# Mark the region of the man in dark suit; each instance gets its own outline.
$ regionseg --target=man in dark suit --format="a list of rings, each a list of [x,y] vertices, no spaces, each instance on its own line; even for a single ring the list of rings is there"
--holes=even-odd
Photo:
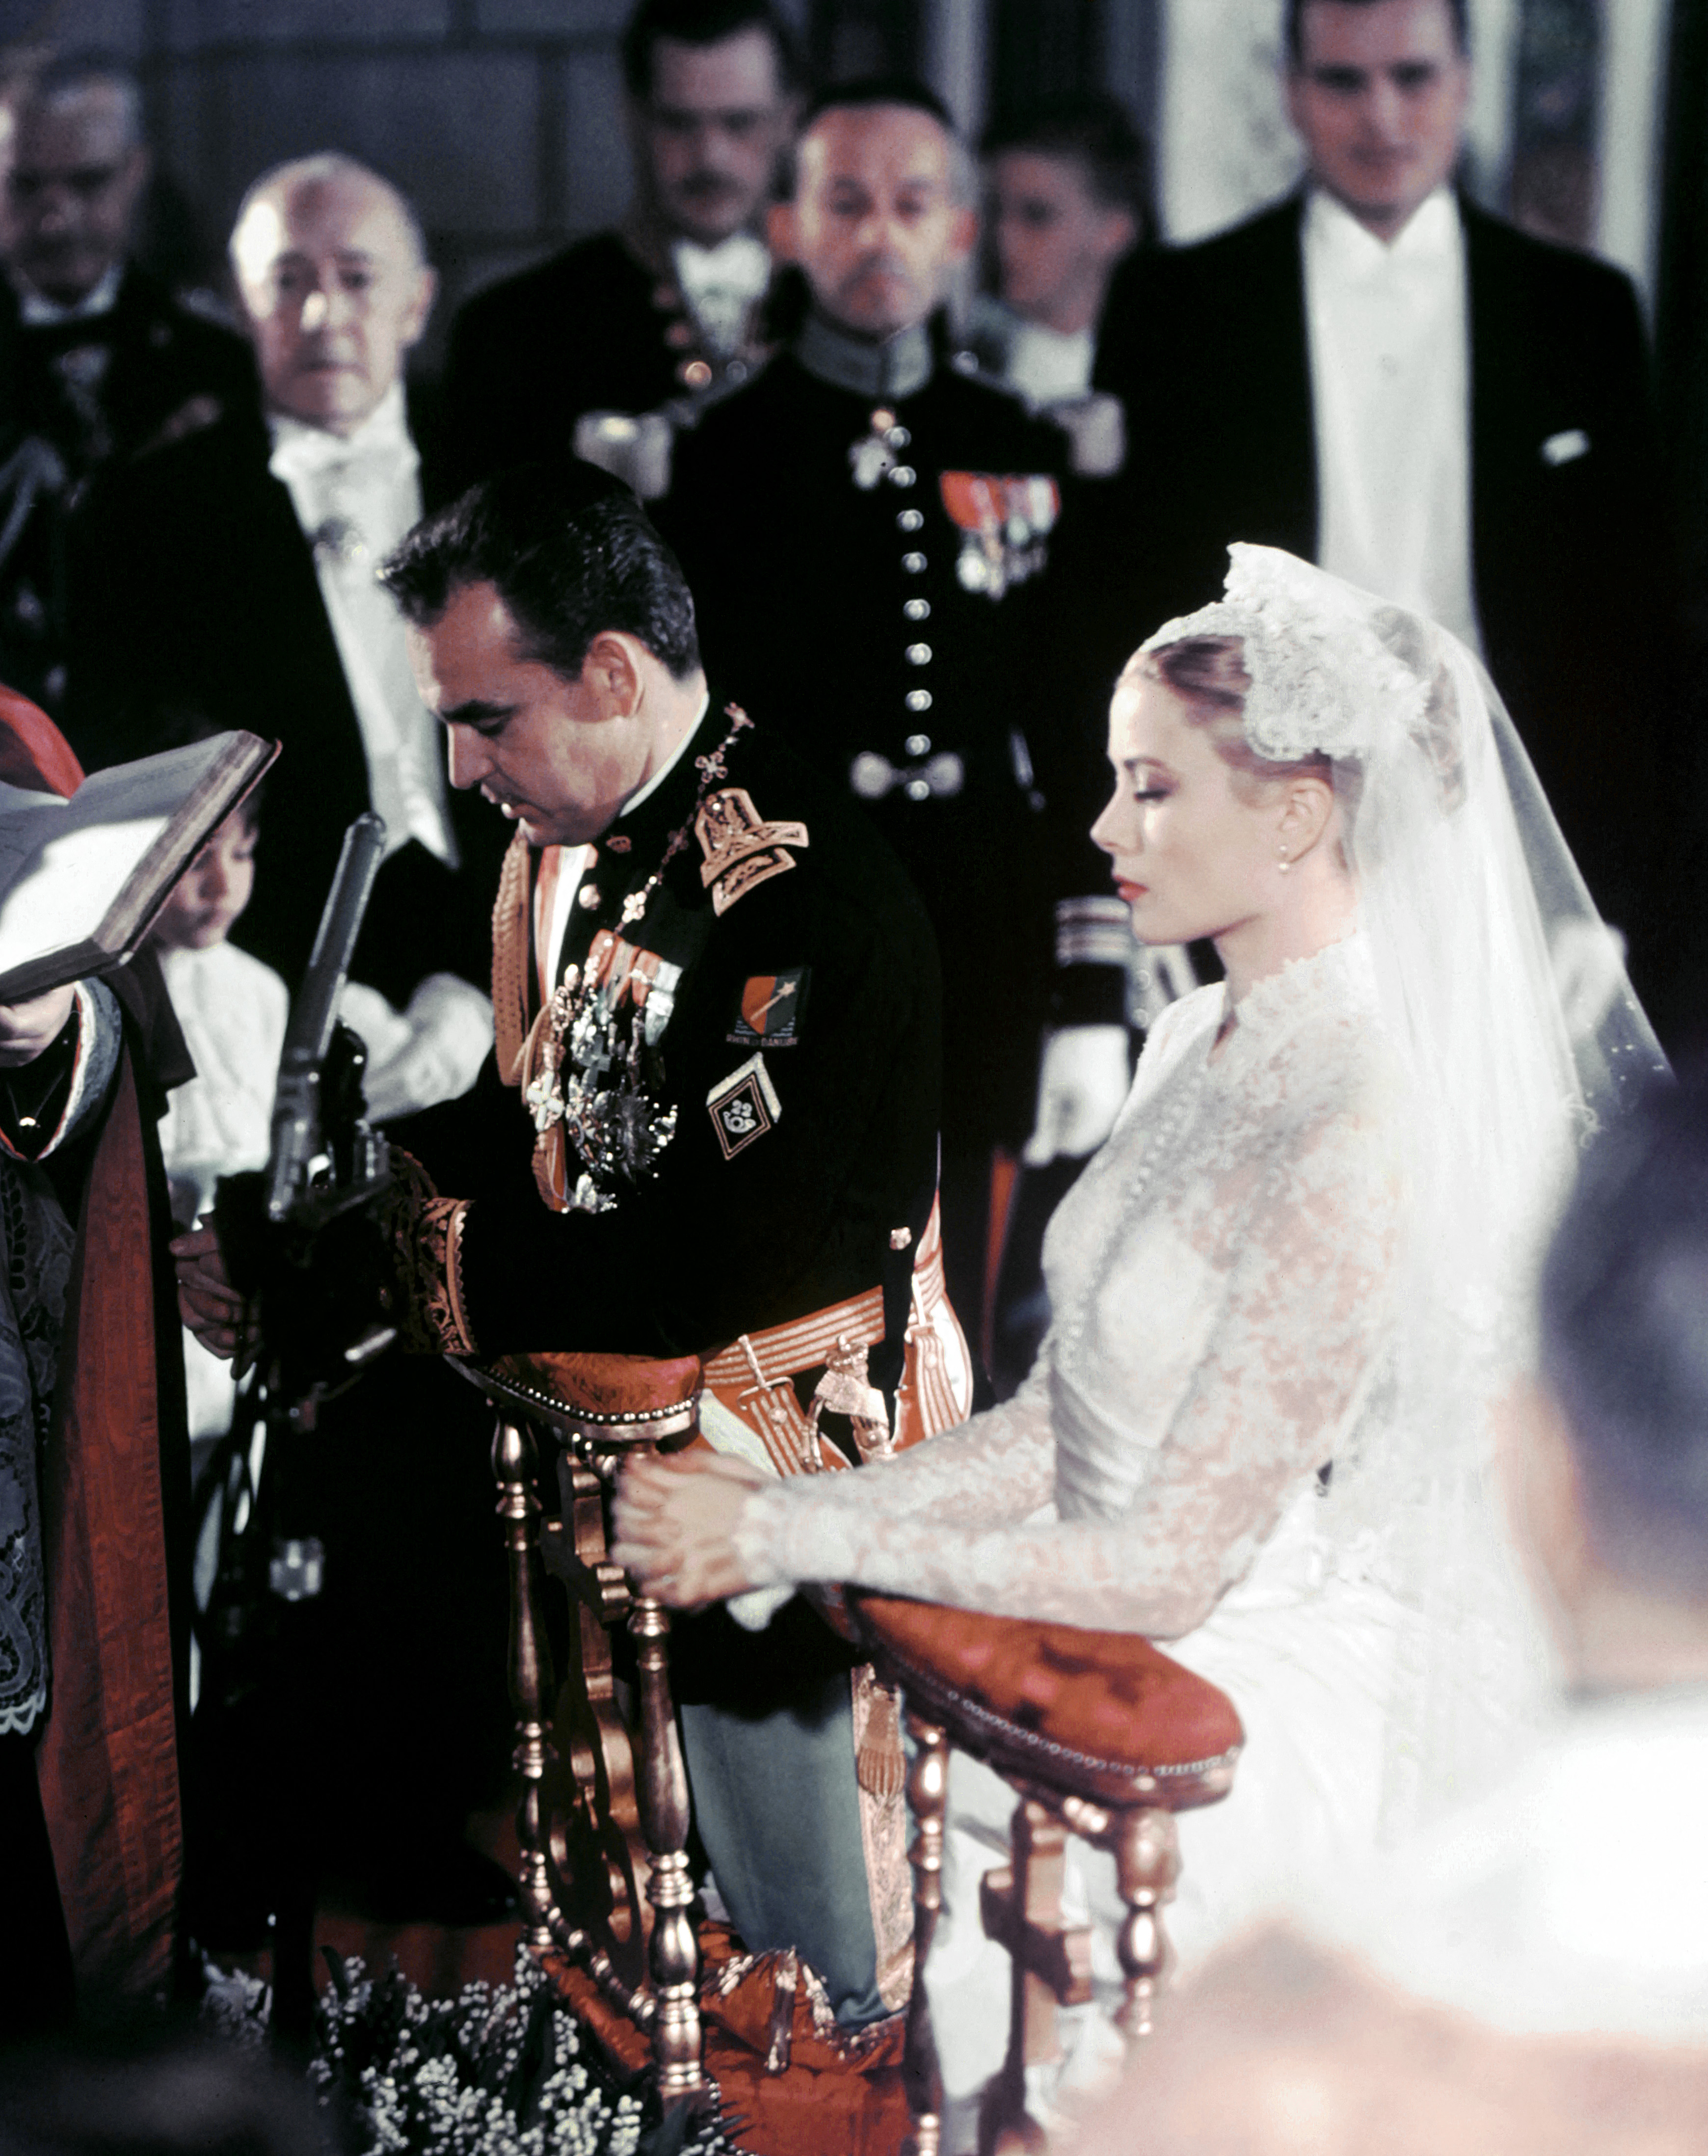
[[[447,968],[481,983],[497,853],[483,825],[458,809],[435,726],[415,695],[399,624],[372,572],[421,513],[424,474],[405,400],[403,362],[424,326],[435,286],[412,211],[392,187],[349,159],[328,157],[300,160],[262,177],[246,198],[233,236],[233,260],[259,363],[266,408],[233,410],[113,473],[90,496],[73,567],[73,625],[77,637],[67,731],[90,764],[142,753],[186,715],[278,737],[285,745],[261,819],[255,894],[237,939],[295,983],[305,966],[346,824],[369,806],[385,816],[391,835],[353,971],[401,1006],[427,973]]]
[[[1103,592],[1090,637],[1094,673],[1106,677],[1159,622],[1214,594],[1232,539],[1277,544],[1439,619],[1481,649],[1598,903],[1632,940],[1637,972],[1654,981],[1655,946],[1670,937],[1655,874],[1654,776],[1668,697],[1672,624],[1666,528],[1638,306],[1629,281],[1611,267],[1525,235],[1451,191],[1470,82],[1463,0],[1290,0],[1288,97],[1310,163],[1305,190],[1228,234],[1130,264],[1106,316],[1097,380],[1126,400],[1132,455],[1101,538]]]
[[[295,986],[302,975],[347,823],[371,806],[385,817],[389,839],[351,971],[409,1014],[416,1044],[449,1094],[472,1082],[483,1048],[469,1009],[485,1016],[490,914],[504,835],[450,788],[441,731],[416,693],[400,620],[374,576],[381,559],[420,517],[425,478],[405,403],[403,362],[425,324],[435,285],[413,212],[392,187],[349,159],[301,159],[264,175],[241,207],[231,249],[265,397],[108,474],[86,505],[72,578],[74,643],[69,730],[90,764],[143,754],[186,719],[245,727],[284,742],[260,814],[255,895],[235,937]],[[295,1496],[326,1547],[326,1584],[300,1691],[317,1718],[303,1746],[336,1762],[341,1799],[282,1820],[263,1811],[241,1743],[213,1726],[197,1750],[197,1936],[240,1943],[256,1913],[237,1866],[279,1834],[317,1835],[308,1858],[350,1867],[377,1915],[467,1920],[502,1910],[508,1885],[456,1839],[496,1748],[480,1745],[482,1707],[501,1711],[503,1563],[490,1527],[482,1411],[469,1389],[425,1367],[378,1371],[323,1414],[293,1467]],[[400,1774],[413,1790],[403,1839],[377,1827],[387,1808],[377,1796]],[[373,1667],[384,1665],[389,1708],[383,1738],[372,1712]],[[237,1851],[215,1852],[213,1828],[243,1820]],[[220,1779],[235,1758],[239,1796]]]
[[[744,381],[761,353],[758,315],[771,279],[769,259],[757,229],[797,114],[799,64],[792,37],[767,0],[642,0],[622,45],[637,186],[637,204],[621,228],[596,234],[469,300],[453,325],[448,381],[448,446],[457,486],[510,463],[575,447],[630,481],[644,498],[664,490],[670,425],[708,398]],[[577,423],[597,413],[660,416],[638,438],[631,428]]]
[[[801,137],[793,199],[772,213],[772,243],[803,275],[811,304],[793,346],[679,442],[675,484],[659,516],[689,576],[713,670],[744,685],[756,719],[787,727],[792,742],[849,790],[895,847],[923,896],[942,951],[944,980],[943,1219],[951,1296],[974,1333],[983,1292],[993,1149],[1013,1149],[1029,1132],[1049,981],[1049,903],[1060,890],[1055,843],[1084,841],[1085,822],[1059,830],[1052,808],[1083,793],[1080,751],[1050,686],[1043,580],[1059,509],[1066,443],[1006,393],[941,364],[934,320],[946,274],[973,243],[969,163],[939,103],[916,85],[883,81],[828,91]],[[1063,923],[1073,954],[1115,961],[1073,970],[1101,977],[1061,1020],[1097,1021],[1111,1120],[1127,1078],[1120,1024],[1126,924],[1075,916]]]
[[[64,567],[67,521],[96,470],[228,408],[253,402],[253,363],[239,336],[189,311],[127,257],[137,205],[149,172],[136,83],[109,61],[68,58],[45,69],[17,95],[0,149],[0,676],[51,709],[60,709],[66,659]]]

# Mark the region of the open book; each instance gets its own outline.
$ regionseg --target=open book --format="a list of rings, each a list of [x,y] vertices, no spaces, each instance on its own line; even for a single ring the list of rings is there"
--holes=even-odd
[[[0,1002],[19,1002],[82,977],[112,971],[135,954],[177,881],[213,831],[243,798],[278,754],[278,747],[245,732],[230,732],[91,774],[69,799],[0,783]]]

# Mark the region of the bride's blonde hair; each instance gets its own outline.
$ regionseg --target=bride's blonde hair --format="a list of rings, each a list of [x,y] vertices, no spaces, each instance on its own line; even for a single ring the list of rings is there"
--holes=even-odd
[[[1247,741],[1244,722],[1244,701],[1253,685],[1244,664],[1242,640],[1234,635],[1198,635],[1135,654],[1126,667],[1124,679],[1136,676],[1157,680],[1173,692],[1187,707],[1189,722],[1204,727],[1217,753],[1236,774],[1236,791],[1249,793],[1259,784],[1310,775],[1333,785],[1332,759],[1317,752],[1295,761],[1279,762],[1260,756]]]

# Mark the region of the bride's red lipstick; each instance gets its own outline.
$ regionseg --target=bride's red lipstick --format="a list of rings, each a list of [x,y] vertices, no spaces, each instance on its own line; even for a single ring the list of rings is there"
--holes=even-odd
[[[1148,894],[1149,886],[1118,879],[1116,882],[1116,890],[1123,901],[1130,904]]]

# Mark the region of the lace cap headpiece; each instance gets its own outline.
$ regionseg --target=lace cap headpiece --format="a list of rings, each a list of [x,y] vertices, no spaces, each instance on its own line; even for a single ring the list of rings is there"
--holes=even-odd
[[[1389,649],[1377,632],[1370,596],[1282,550],[1237,542],[1231,545],[1223,598],[1165,624],[1140,647],[1146,654],[1200,635],[1238,637],[1252,685],[1244,701],[1244,732],[1250,748],[1267,760],[1287,763],[1317,752],[1336,759],[1367,760],[1382,729],[1397,726],[1416,737],[1425,726],[1428,685]]]

